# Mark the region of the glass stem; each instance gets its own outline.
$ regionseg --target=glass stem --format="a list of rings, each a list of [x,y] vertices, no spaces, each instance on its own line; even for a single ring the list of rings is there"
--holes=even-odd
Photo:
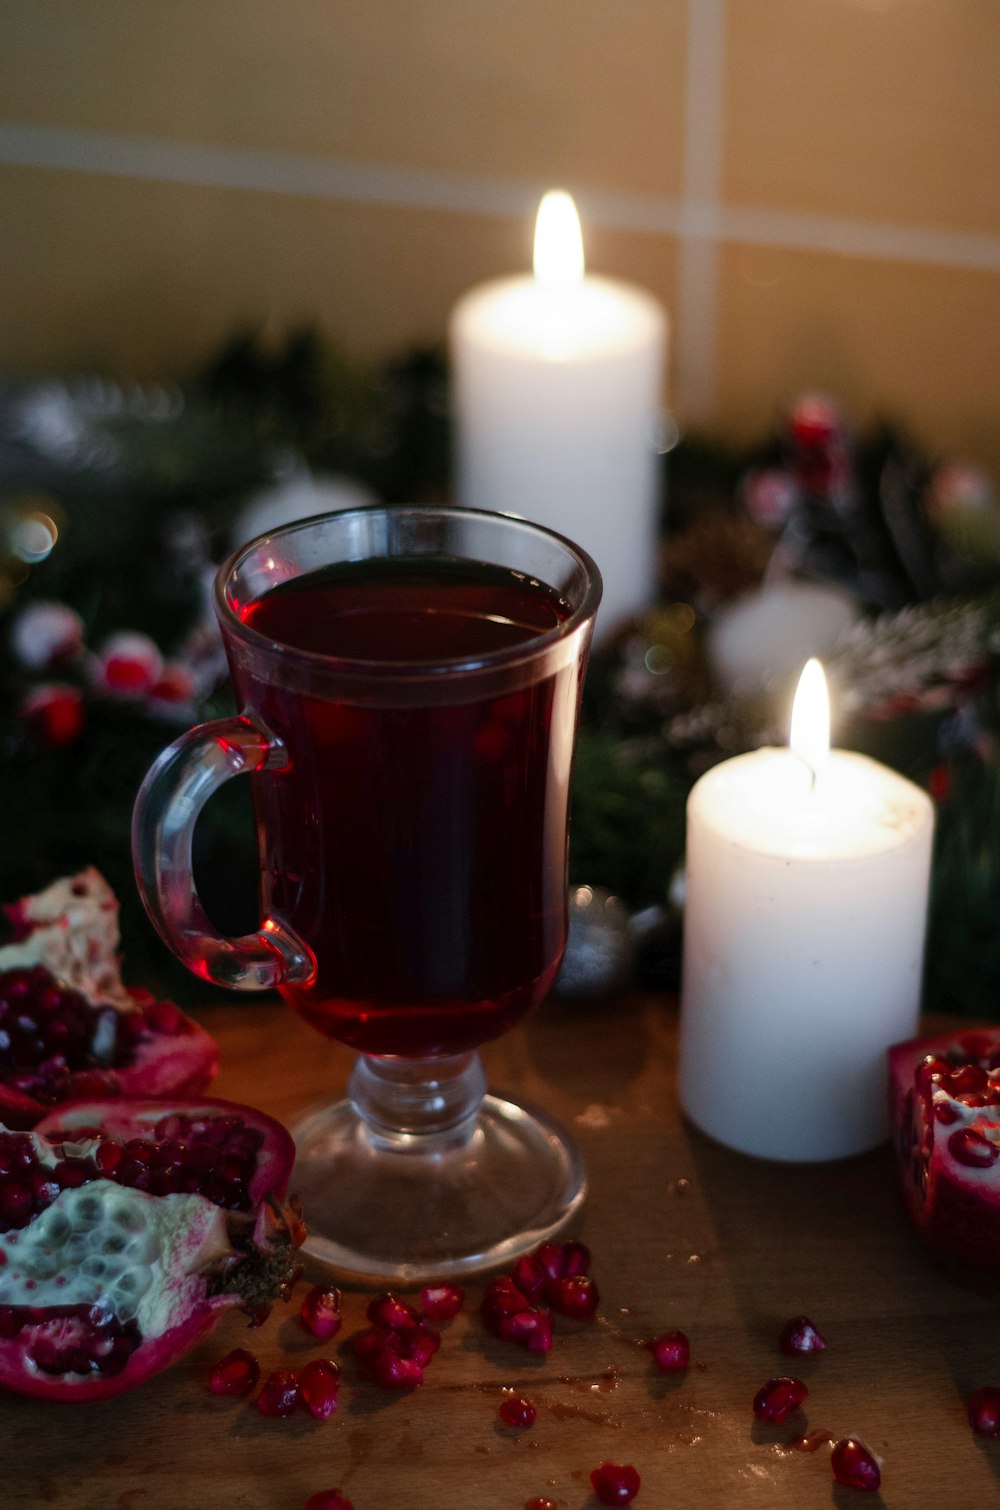
[[[462,1146],[471,1139],[487,1081],[478,1054],[472,1051],[463,1054],[419,1059],[390,1056],[359,1055],[349,1079],[349,1097],[364,1125],[369,1139],[377,1147],[422,1155]]]

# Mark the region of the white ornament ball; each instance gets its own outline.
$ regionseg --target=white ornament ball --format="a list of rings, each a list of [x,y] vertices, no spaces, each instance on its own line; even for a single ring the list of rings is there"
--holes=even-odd
[[[353,479],[339,476],[315,477],[306,469],[297,469],[285,479],[253,496],[241,512],[233,529],[232,544],[234,549],[258,536],[299,520],[322,514],[367,506],[377,501],[372,493],[361,483]]]

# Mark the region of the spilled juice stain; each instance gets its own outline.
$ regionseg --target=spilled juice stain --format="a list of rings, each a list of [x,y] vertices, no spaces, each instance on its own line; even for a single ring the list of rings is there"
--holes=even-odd
[[[543,1497],[536,1497],[526,1502],[524,1510],[558,1510],[554,1501]]]
[[[796,1452],[814,1453],[827,1445],[832,1446],[836,1439],[833,1434],[822,1429],[816,1428],[804,1435],[793,1439],[786,1444],[775,1444],[772,1450],[776,1455],[783,1456]]]
[[[668,1184],[667,1189],[668,1195],[680,1196],[684,1196],[688,1194],[690,1190],[690,1183],[687,1179],[682,1177]]]

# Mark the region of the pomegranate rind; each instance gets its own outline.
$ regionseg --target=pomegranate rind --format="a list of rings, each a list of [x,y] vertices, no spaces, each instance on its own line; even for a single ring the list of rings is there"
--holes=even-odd
[[[242,1237],[243,1254],[222,1281],[226,1287],[210,1294],[208,1279],[202,1279],[186,1312],[158,1336],[145,1337],[119,1374],[47,1375],[29,1367],[16,1339],[0,1339],[0,1386],[21,1394],[62,1401],[88,1402],[117,1396],[163,1372],[195,1347],[230,1309],[247,1306],[246,1296],[237,1287],[240,1271],[252,1261],[272,1270],[271,1299],[284,1292],[294,1275],[294,1251],[305,1235],[293,1212],[285,1213],[281,1204],[286,1194],[295,1156],[294,1142],[283,1125],[258,1110],[217,1098],[174,1099],[169,1101],[80,1100],[52,1111],[33,1131],[57,1143],[63,1135],[96,1127],[117,1141],[150,1136],[158,1121],[174,1113],[193,1119],[218,1116],[238,1117],[246,1127],[258,1129],[265,1138],[257,1155],[257,1169],[248,1187],[254,1212],[234,1219],[250,1228]]]
[[[41,965],[59,984],[80,992],[93,1006],[112,1007],[118,1014],[144,1017],[143,1033],[130,1064],[89,1067],[71,1075],[68,1099],[97,1093],[130,1096],[194,1096],[210,1084],[218,1069],[218,1050],[212,1035],[171,1003],[158,1003],[147,990],[127,988],[120,977],[118,902],[110,886],[92,866],[74,876],[59,879],[40,892],[3,906],[16,940],[0,948],[0,972]],[[0,1079],[0,1121],[15,1130],[33,1128],[51,1109],[51,1105]]]
[[[917,1069],[928,1055],[938,1055],[956,1064],[980,1062],[1000,1055],[1000,1026],[916,1038],[892,1047],[888,1053],[889,1073],[890,1119],[904,1202],[915,1226],[930,1246],[945,1256],[1000,1274],[1000,1160],[986,1168],[976,1168],[957,1160],[949,1148],[949,1140],[961,1127],[974,1128],[994,1142],[1000,1141],[1000,1105],[970,1107],[958,1102],[943,1089],[921,1092],[916,1083]],[[935,1113],[935,1105],[948,1107],[946,1124]]]

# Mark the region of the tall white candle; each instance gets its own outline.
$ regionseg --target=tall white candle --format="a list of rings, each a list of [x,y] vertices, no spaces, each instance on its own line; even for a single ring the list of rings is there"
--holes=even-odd
[[[767,748],[724,762],[698,780],[689,798],[680,1063],[680,1099],[689,1119],[720,1142],[751,1155],[791,1161],[827,1160],[874,1148],[886,1135],[886,1049],[915,1033],[919,1007],[933,828],[933,806],[924,791],[863,755],[829,750],[793,717],[793,739],[801,751]]]
[[[585,274],[579,221],[570,196],[555,193],[542,200],[536,230],[534,275],[495,280],[471,290],[454,308],[450,330],[456,393],[456,471],[458,499],[467,506],[522,514],[573,538],[596,559],[605,583],[598,632],[605,635],[621,620],[648,607],[654,596],[660,497],[657,445],[667,325],[661,305],[648,293],[622,282]]]

